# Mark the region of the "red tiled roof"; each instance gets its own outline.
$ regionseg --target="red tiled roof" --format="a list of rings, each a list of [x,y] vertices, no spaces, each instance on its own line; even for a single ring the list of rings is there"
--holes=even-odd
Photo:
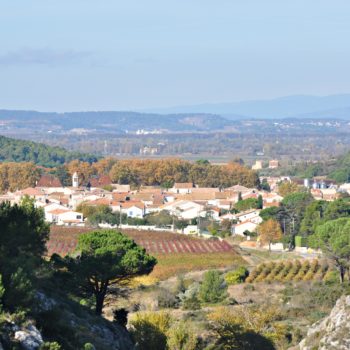
[[[112,183],[112,181],[108,175],[101,175],[103,176],[91,178],[89,181],[91,185],[91,187],[101,187],[109,185],[113,184]]]
[[[59,179],[56,177],[52,175],[48,174],[43,174],[45,175],[42,175],[36,186],[39,187],[62,187],[62,185]]]
[[[193,183],[175,183],[174,186],[174,188],[181,189],[193,188],[193,186],[194,188]]]

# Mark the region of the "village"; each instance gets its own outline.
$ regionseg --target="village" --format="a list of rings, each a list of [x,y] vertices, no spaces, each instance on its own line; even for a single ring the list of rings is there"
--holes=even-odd
[[[166,189],[156,186],[142,186],[137,189],[131,189],[130,185],[120,184],[114,184],[107,175],[92,177],[86,184],[82,185],[77,172],[72,175],[72,186],[63,187],[58,178],[48,174],[42,175],[36,186],[0,195],[0,202],[8,201],[12,203],[20,203],[23,198],[27,196],[33,199],[36,207],[44,210],[46,221],[52,225],[84,227],[90,223],[81,211],[77,210],[83,206],[96,207],[100,206],[107,207],[120,219],[113,225],[102,221],[98,226],[105,227],[137,228],[142,230],[167,231],[188,234],[201,235],[207,238],[212,237],[213,233],[202,223],[221,225],[225,223],[231,236],[239,236],[247,240],[256,234],[258,226],[263,220],[259,215],[261,210],[271,207],[278,207],[284,198],[279,191],[279,185],[292,182],[290,176],[270,177],[260,178],[260,183],[265,184],[264,189],[250,188],[238,185],[227,188],[207,188],[199,187],[192,183],[174,183],[173,187]],[[307,179],[292,179],[293,183],[310,192],[316,200],[332,201],[339,198],[343,193],[350,193],[350,184],[343,184],[338,186],[327,180],[315,178],[313,183]],[[181,228],[175,227],[174,220],[163,225],[152,224],[146,224],[141,220],[160,213],[165,213],[183,223]],[[237,203],[248,199],[255,200],[260,203],[256,206],[240,208]],[[123,217],[135,219],[133,224],[123,221]],[[281,243],[276,243],[274,249],[281,249]]]

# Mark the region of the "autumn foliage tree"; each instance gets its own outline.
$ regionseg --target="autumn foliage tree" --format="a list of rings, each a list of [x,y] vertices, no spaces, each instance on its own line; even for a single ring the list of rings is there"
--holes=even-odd
[[[300,192],[300,190],[298,184],[294,182],[285,181],[285,182],[280,183],[278,186],[278,194],[284,197],[288,195],[293,193]]]
[[[232,162],[226,165],[213,165],[208,162],[192,163],[188,161],[177,159],[147,160],[141,159],[136,159],[132,160],[119,160],[113,166],[109,174],[114,183],[129,184],[136,186],[145,185],[165,185],[168,187],[176,182],[190,182],[195,183],[202,187],[229,187],[238,184],[250,187],[258,186],[259,181],[256,173],[249,169],[237,163]]]
[[[40,177],[40,172],[38,168],[34,164],[29,162],[17,163],[10,162],[0,164],[0,192],[13,191],[24,188],[29,187],[34,187],[36,183]]]
[[[271,244],[278,241],[282,238],[282,231],[280,225],[276,220],[270,219],[266,221],[265,221],[259,225],[258,230],[258,232],[261,244],[266,245],[267,243],[269,247],[269,251],[271,251]]]

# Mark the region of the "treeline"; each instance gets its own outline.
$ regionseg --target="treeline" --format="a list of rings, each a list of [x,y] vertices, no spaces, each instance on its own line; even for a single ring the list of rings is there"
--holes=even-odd
[[[57,177],[61,182],[63,186],[72,186],[71,178],[74,172],[78,173],[80,181],[80,185],[86,185],[92,177],[108,175],[113,183],[128,184],[135,188],[144,185],[162,186],[164,188],[171,188],[175,182],[183,182],[194,183],[204,187],[229,187],[238,184],[249,187],[254,187],[259,185],[259,180],[257,174],[253,171],[237,163],[233,162],[226,165],[213,165],[206,161],[200,161],[193,163],[188,161],[177,159],[151,160],[120,160],[113,158],[105,158],[93,163],[75,160],[55,168],[45,168],[36,166],[34,163],[26,162],[18,163],[12,162],[0,163],[0,192],[13,191],[29,187],[34,187],[43,173],[49,173]]]
[[[47,146],[47,145],[30,141],[19,140],[0,136],[0,162],[31,162],[44,167],[53,167],[67,163],[75,159],[78,159],[82,161],[95,162],[99,159],[95,156],[78,152],[70,152],[64,149],[64,148]]]
[[[182,182],[195,183],[202,187],[229,187],[238,184],[249,187],[258,186],[259,182],[257,173],[236,162],[232,162],[225,165],[212,165],[207,161],[201,160],[194,163],[179,159],[145,160],[138,159],[126,160],[119,160],[111,158],[105,158],[91,165],[88,163],[75,160],[69,163],[65,168],[66,172],[66,176],[70,176],[77,170],[82,182],[86,181],[94,175],[109,175],[113,183],[125,184],[129,184],[135,187],[143,185],[148,185],[161,186],[165,188],[171,188],[175,182]],[[64,169],[60,168],[59,173],[60,177],[64,172]]]

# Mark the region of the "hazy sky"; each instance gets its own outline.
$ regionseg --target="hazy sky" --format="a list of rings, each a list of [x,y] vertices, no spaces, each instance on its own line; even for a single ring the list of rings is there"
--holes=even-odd
[[[0,109],[29,109],[57,111],[135,109],[216,102],[230,102],[248,99],[267,98],[293,94],[314,94],[321,95],[350,92],[350,0],[138,0],[0,0]]]

